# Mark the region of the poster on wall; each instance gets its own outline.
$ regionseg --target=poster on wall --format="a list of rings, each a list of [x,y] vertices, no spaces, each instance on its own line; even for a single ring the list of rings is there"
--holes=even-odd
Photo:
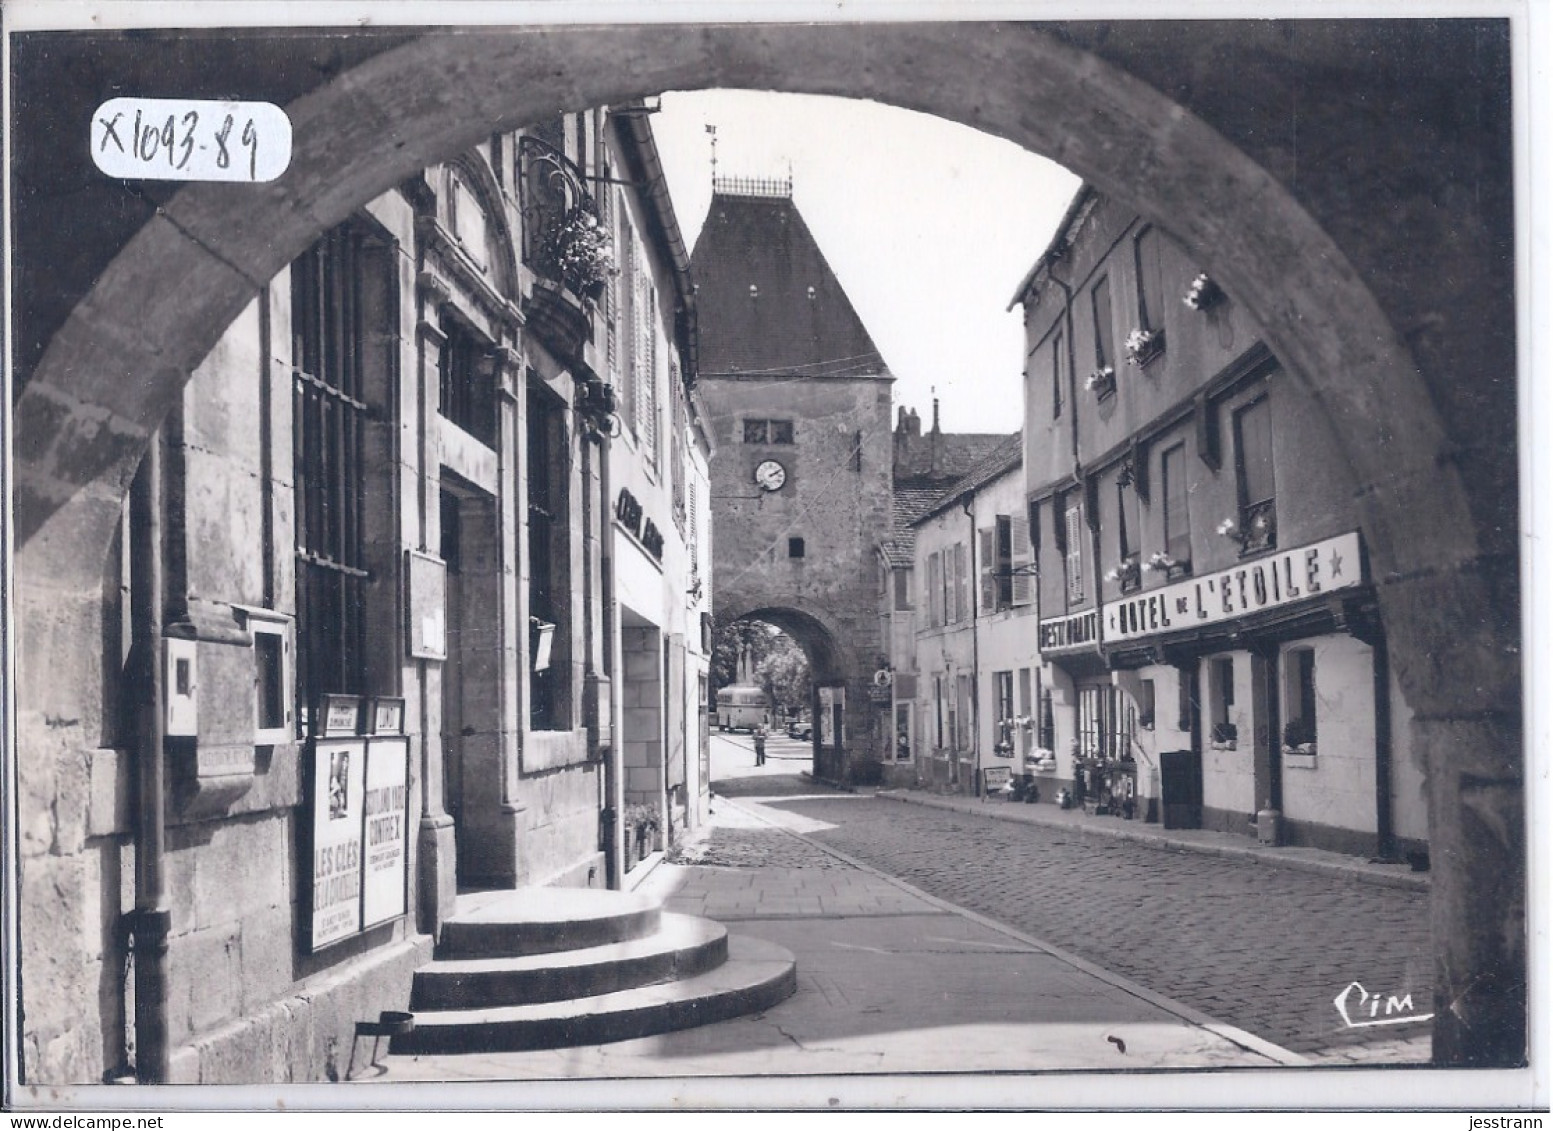
[[[407,875],[408,769],[409,739],[404,737],[375,737],[367,742],[363,812],[365,824],[362,890],[362,929],[405,915],[407,908]]]
[[[313,747],[312,786],[312,845],[311,948],[315,950],[361,931],[361,873],[365,768],[365,749],[362,739],[318,740]]]
[[[820,745],[825,746],[834,746],[835,742],[833,722],[834,722],[833,706],[838,688],[823,687],[818,690],[820,708],[819,715]]]

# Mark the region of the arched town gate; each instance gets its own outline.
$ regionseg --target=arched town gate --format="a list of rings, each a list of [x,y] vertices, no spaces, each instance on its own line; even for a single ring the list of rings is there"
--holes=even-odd
[[[731,604],[717,615],[722,623],[753,619],[781,629],[802,648],[808,661],[815,690],[810,703],[814,723],[812,770],[818,780],[842,783],[865,775],[859,767],[876,738],[876,711],[867,696],[877,661],[869,641],[849,637],[842,629],[848,620],[835,610],[799,609],[788,606]]]
[[[1323,22],[567,27],[236,41],[217,37],[12,41],[13,79],[48,98],[19,98],[13,128],[17,337],[13,476],[20,794],[44,813],[80,812],[82,785],[66,771],[99,730],[102,710],[90,687],[50,678],[52,656],[91,656],[97,639],[103,562],[131,470],[189,374],[262,283],[358,205],[491,133],[553,112],[682,88],[739,87],[866,97],[972,125],[1051,157],[1173,231],[1258,319],[1272,348],[1322,407],[1348,454],[1396,674],[1413,711],[1413,746],[1428,762],[1434,856],[1435,1056],[1440,1064],[1517,1063],[1525,1054],[1525,843],[1520,670],[1509,22],[1336,20]],[[194,185],[173,191],[97,178],[77,137],[97,104],[125,90],[220,98],[235,90],[286,105],[297,136],[292,168],[266,186]]]

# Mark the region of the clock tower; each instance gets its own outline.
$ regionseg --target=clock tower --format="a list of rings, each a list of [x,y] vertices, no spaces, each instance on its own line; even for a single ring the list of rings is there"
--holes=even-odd
[[[893,378],[792,200],[790,182],[719,178],[692,260],[699,314],[701,395],[716,445],[711,463],[715,614],[720,624],[749,617],[782,628],[805,648],[816,681],[814,774],[822,780],[862,782],[873,774],[869,756],[886,730],[868,690],[885,652],[877,609],[876,546],[892,527],[891,391]]]

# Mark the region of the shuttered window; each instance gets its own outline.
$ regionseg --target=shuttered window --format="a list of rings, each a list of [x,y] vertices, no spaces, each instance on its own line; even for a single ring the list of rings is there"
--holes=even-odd
[[[1077,503],[1069,503],[1065,513],[1065,564],[1067,593],[1070,604],[1084,600],[1083,560],[1082,548],[1083,536],[1083,526],[1081,506]]]
[[[1000,606],[998,600],[998,557],[996,543],[997,528],[992,527],[978,529],[978,547],[979,605],[978,612],[984,615],[996,611]]]
[[[1032,576],[1029,571],[1032,561],[1032,549],[1029,535],[1030,525],[1028,517],[1022,514],[1009,516],[1010,572],[1009,601],[1015,607],[1031,604],[1033,598]]]

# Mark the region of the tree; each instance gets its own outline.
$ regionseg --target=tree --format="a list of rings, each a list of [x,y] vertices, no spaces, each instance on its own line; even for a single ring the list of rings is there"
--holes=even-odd
[[[807,658],[799,645],[779,629],[759,621],[747,619],[719,625],[714,634],[714,645],[711,663],[712,683],[719,688],[739,683],[739,658],[747,655],[751,682],[766,690],[775,708],[806,707],[810,700],[810,672]]]
[[[780,644],[763,659],[756,669],[756,681],[769,693],[775,710],[786,715],[794,707],[806,708],[811,700],[811,674],[806,654],[786,635],[780,637]]]

